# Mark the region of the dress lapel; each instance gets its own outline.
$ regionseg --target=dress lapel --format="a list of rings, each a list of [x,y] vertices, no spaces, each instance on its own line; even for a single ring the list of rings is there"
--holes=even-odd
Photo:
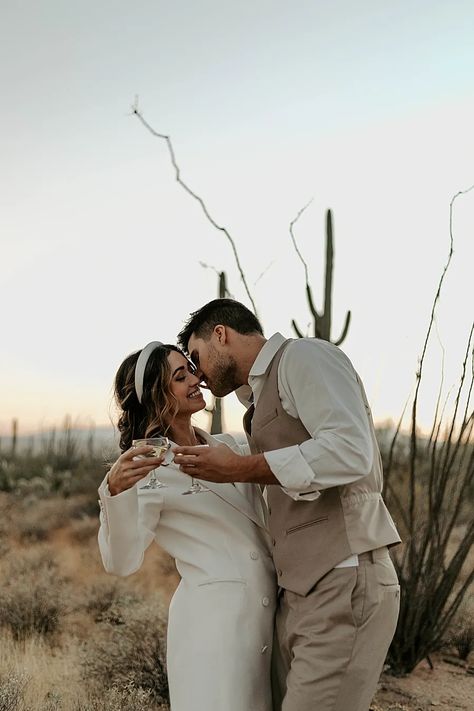
[[[222,499],[239,511],[244,514],[257,525],[265,529],[266,527],[265,522],[259,515],[250,502],[238,489],[238,488],[230,484],[217,483],[200,480],[204,486],[205,486]]]
[[[211,491],[252,520],[257,525],[265,529],[266,527],[265,517],[259,514],[264,511],[264,505],[256,499],[261,496],[260,492],[254,491],[252,486],[252,492],[253,504],[239,488],[239,485],[209,482],[204,480],[198,480]],[[211,447],[216,446],[221,443],[204,431],[196,427],[195,429],[199,434]],[[242,485],[246,487],[252,485]]]

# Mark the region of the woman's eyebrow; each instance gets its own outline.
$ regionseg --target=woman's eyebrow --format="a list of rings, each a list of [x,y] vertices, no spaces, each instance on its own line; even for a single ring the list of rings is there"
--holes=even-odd
[[[174,377],[178,371],[179,372],[180,370],[184,370],[184,366],[179,366],[181,367],[176,368],[172,375],[172,377]]]

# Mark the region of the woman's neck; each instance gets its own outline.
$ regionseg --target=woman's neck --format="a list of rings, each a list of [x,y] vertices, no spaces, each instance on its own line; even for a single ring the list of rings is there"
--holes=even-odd
[[[193,446],[201,444],[201,442],[194,429],[191,423],[191,419],[189,418],[183,419],[175,418],[168,431],[169,438],[179,446]]]

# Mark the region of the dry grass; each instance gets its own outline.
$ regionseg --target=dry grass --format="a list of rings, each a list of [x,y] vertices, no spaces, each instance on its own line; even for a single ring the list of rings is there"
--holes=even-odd
[[[96,509],[96,498],[86,493],[64,499],[56,495],[38,499],[28,505],[13,494],[0,494],[0,532],[3,536],[0,552],[0,574],[4,582],[0,590],[0,679],[0,711],[146,711],[167,711],[164,669],[164,630],[167,604],[179,580],[173,561],[156,546],[149,547],[142,570],[127,579],[116,578],[103,572],[96,539],[98,519],[90,514]],[[468,708],[474,689],[469,694],[468,685],[474,682],[465,669],[440,662],[433,673],[423,665],[408,679],[384,678],[373,705],[373,711],[416,711],[430,709],[428,701],[433,700],[441,711]],[[462,632],[471,629],[460,616],[451,632],[449,651],[454,651]],[[26,525],[43,526],[45,540],[25,534]]]
[[[0,627],[6,628],[16,640],[22,640],[34,634],[42,635],[46,638],[52,638],[59,630],[64,609],[63,590],[64,579],[58,574],[58,566],[49,550],[40,548],[26,551],[20,559],[15,552],[5,557],[2,563],[2,575],[5,582],[0,591]]]
[[[124,688],[128,685],[147,691],[155,703],[166,703],[168,696],[168,689],[165,664],[166,614],[160,599],[156,598],[140,603],[119,605],[116,601],[114,607],[110,607],[104,621],[98,625],[91,639],[84,645],[82,653],[82,664],[84,679],[99,691],[102,688]]]
[[[447,637],[447,641],[457,652],[461,660],[467,661],[474,650],[474,595],[466,601],[459,610],[449,630]]]
[[[25,680],[24,689],[24,703],[25,707],[32,710],[43,709],[43,702],[48,697],[59,696],[63,699],[65,708],[71,708],[75,699],[82,695],[82,682],[80,677],[79,656],[79,649],[75,639],[68,642],[64,638],[61,648],[52,649],[48,641],[38,635],[30,638],[20,643],[10,635],[2,634],[0,662],[1,676],[8,679],[17,678]]]
[[[0,551],[0,573],[3,583],[0,589],[0,711],[163,711],[167,711],[167,690],[164,666],[164,635],[167,605],[179,579],[168,557],[156,546],[148,552],[143,570],[128,579],[116,578],[105,573],[101,563],[97,543],[98,517],[91,516],[92,496],[80,495],[64,499],[55,495],[27,503],[13,494],[0,493],[0,531],[3,535]],[[31,526],[45,533],[41,536],[24,533]],[[157,596],[157,586],[164,592]],[[92,510],[97,509],[96,496]]]

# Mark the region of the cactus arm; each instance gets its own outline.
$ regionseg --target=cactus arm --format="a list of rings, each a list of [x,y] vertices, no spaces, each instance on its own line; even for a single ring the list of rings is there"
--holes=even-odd
[[[292,326],[298,338],[302,338],[304,337],[302,333],[296,323],[294,319],[292,319]]]
[[[346,318],[344,326],[342,333],[340,337],[334,344],[338,347],[345,339],[349,328],[351,317],[351,311],[347,311]]]

